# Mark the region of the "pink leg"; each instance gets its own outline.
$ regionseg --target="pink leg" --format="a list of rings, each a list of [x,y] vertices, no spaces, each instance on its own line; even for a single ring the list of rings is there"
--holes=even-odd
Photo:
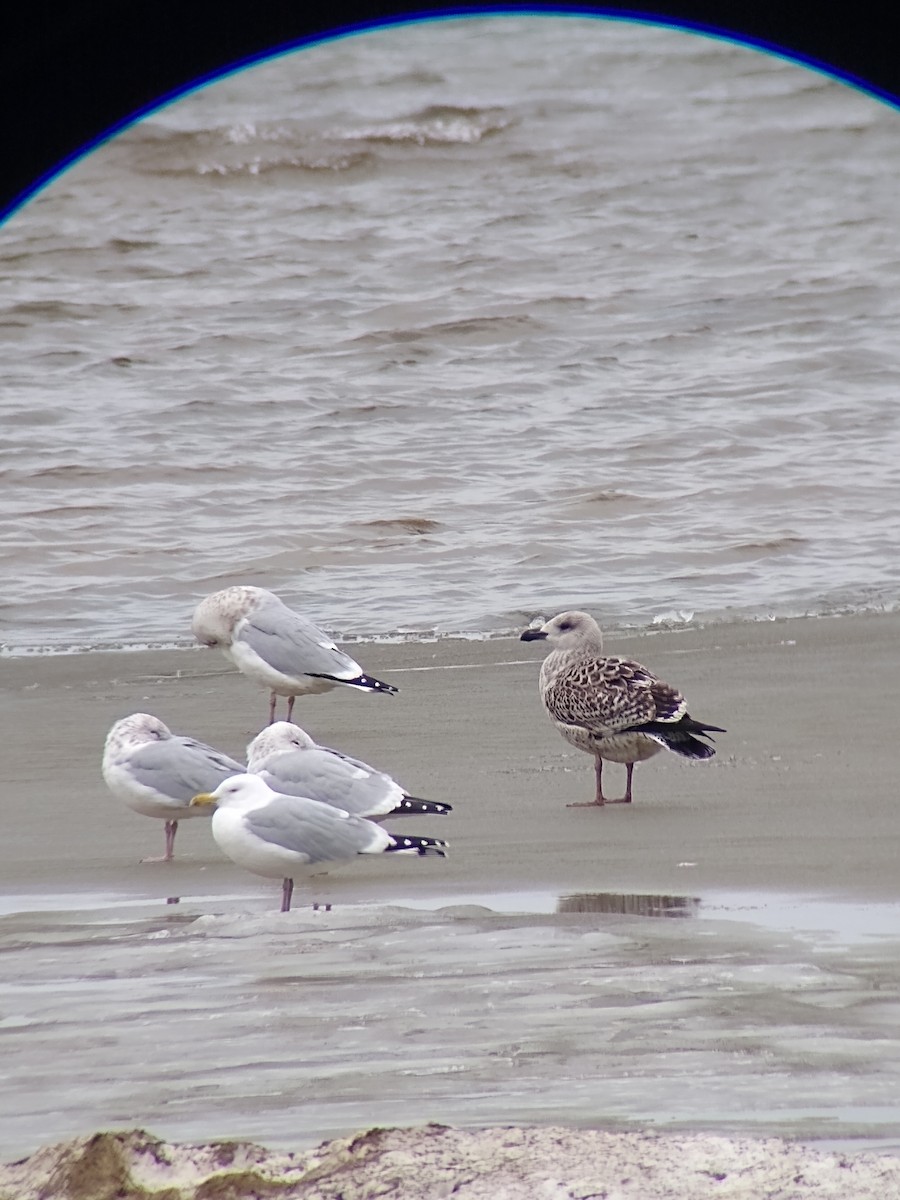
[[[165,822],[165,855],[145,858],[140,861],[146,863],[172,861],[174,854],[174,843],[178,825],[177,821],[174,820]]]
[[[285,878],[283,882],[281,912],[285,912],[290,911],[293,888],[293,878]]]
[[[603,806],[607,804],[632,802],[632,776],[635,763],[626,764],[627,777],[626,782],[626,791],[624,796],[620,798],[608,798],[603,795],[602,786],[602,773],[603,761],[600,756],[595,756],[596,795],[593,801],[568,803],[567,807],[584,807]]]
[[[296,698],[293,694],[288,697],[286,721],[292,722],[293,707]]]
[[[276,694],[273,690],[270,694],[269,717],[269,725],[273,724],[275,720],[275,711],[277,698]]]
[[[626,778],[626,788],[625,795],[622,802],[627,803],[632,803],[632,777],[635,765],[633,762],[626,764],[627,777]]]
[[[603,760],[599,755],[595,755],[595,762],[596,794],[594,800],[590,801],[569,803],[566,807],[585,807],[602,806],[607,802],[602,790],[602,776]]]

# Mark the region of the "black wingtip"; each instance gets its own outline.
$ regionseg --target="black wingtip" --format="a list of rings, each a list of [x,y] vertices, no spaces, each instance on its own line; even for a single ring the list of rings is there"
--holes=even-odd
[[[399,690],[397,687],[372,678],[365,675],[361,675],[355,679],[348,682],[359,687],[365,688],[371,691],[387,695],[395,695]]]
[[[328,674],[309,672],[309,677],[325,679],[335,684],[362,689],[369,692],[390,695],[395,694],[400,690],[393,685],[388,684],[363,674],[351,679],[341,678]]]
[[[688,714],[684,714],[677,722],[652,721],[632,727],[630,731],[644,733],[668,749],[684,757],[698,759],[712,758],[716,750],[707,742],[714,742],[712,731],[726,733],[725,729],[697,721]]]
[[[420,856],[431,855],[446,857],[449,849],[447,842],[434,838],[391,835],[393,843],[386,848],[386,852],[394,852],[412,854],[416,854]]]
[[[640,731],[667,749],[683,757],[691,759],[708,759],[716,754],[714,747],[700,741],[696,737],[682,732],[664,731],[650,731],[645,728]]]
[[[448,803],[427,801],[421,798],[405,795],[391,815],[446,815],[452,812],[452,806]]]

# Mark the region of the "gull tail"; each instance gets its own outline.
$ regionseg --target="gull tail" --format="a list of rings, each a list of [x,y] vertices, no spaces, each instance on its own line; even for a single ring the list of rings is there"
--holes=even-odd
[[[715,749],[706,742],[697,739],[702,738],[712,741],[711,732],[727,732],[723,728],[702,723],[684,714],[678,722],[670,723],[656,721],[633,727],[634,731],[643,733],[668,749],[684,757],[694,759],[706,759],[715,755]]]
[[[446,815],[452,812],[452,806],[446,803],[430,801],[404,794],[403,798],[391,812],[389,816],[428,815]]]
[[[433,855],[446,857],[449,849],[447,842],[435,838],[391,835],[392,839],[392,844],[386,847],[385,852],[393,852],[420,855],[418,856]]]

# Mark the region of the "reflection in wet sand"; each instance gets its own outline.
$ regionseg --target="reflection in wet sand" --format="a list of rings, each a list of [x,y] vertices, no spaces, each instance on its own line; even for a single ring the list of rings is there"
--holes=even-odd
[[[590,912],[661,917],[690,917],[696,915],[701,901],[696,897],[642,894],[593,893],[580,893],[560,897],[557,904],[557,913],[585,913]]]

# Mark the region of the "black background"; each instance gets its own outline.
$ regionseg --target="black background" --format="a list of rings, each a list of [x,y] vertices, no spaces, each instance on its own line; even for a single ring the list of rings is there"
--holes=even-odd
[[[59,5],[19,0],[8,6],[0,30],[0,103],[3,112],[0,166],[0,215],[7,213],[84,148],[128,118],[200,78],[220,73],[226,67],[329,31],[420,14],[486,12],[472,4],[449,9],[436,4],[372,3],[337,0],[328,6],[269,0],[180,0],[79,0]],[[822,4],[808,7],[762,0],[711,3],[700,0],[659,0],[650,7],[581,7],[585,13],[602,12],[645,17],[717,30],[740,40],[769,45],[801,60],[814,61],[900,104],[900,47],[891,6],[879,0],[877,16],[873,0],[849,6]],[[510,5],[488,11],[577,11],[576,5]]]

